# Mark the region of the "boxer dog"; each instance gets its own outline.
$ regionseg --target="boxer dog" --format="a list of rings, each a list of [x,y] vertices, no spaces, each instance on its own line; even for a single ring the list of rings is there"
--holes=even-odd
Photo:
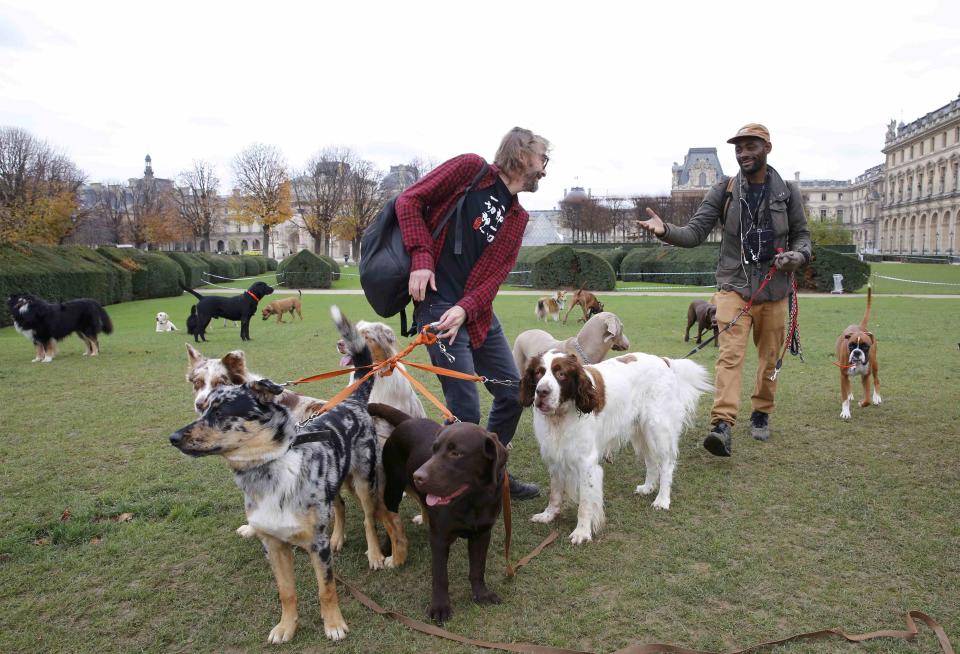
[[[866,312],[859,325],[853,324],[847,327],[837,341],[836,346],[837,364],[840,368],[841,398],[842,402],[841,419],[851,419],[850,403],[855,397],[851,391],[850,379],[858,375],[862,377],[863,399],[859,406],[880,405],[882,400],[879,391],[879,371],[876,339],[872,333],[867,330],[872,301],[872,289],[868,287]],[[872,374],[874,388],[871,397],[870,388],[870,378]]]

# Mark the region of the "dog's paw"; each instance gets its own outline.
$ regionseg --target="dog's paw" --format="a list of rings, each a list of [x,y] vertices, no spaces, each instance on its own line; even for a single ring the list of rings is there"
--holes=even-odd
[[[842,403],[841,413],[840,418],[848,421],[851,417],[850,406],[849,400]]]
[[[423,517],[422,515],[418,513],[411,518],[411,522],[414,524],[418,525],[422,525],[424,522]]]
[[[239,527],[235,530],[238,535],[243,538],[250,538],[255,536],[255,531],[250,525],[244,524]]]
[[[872,396],[872,404],[875,405],[880,405],[882,402],[881,396],[876,392],[874,392]]]
[[[445,602],[436,602],[432,604],[428,611],[428,615],[435,624],[442,625],[451,619],[453,613],[452,608],[448,600]]]
[[[543,523],[549,523],[553,521],[556,515],[553,511],[546,510],[542,512],[534,515],[530,518],[532,522]]]
[[[395,563],[394,555],[385,557],[383,564],[384,569],[394,569],[400,566]]]
[[[371,554],[369,551],[367,552],[369,568],[372,570],[380,570],[384,568],[385,564],[385,558],[382,553],[376,554]]]
[[[568,536],[572,544],[577,545],[592,541],[592,537],[589,529],[581,528],[577,528]]]
[[[638,485],[635,489],[635,494],[644,495],[648,495],[656,489],[656,485],[651,483],[645,483],[644,485]]]
[[[498,595],[488,589],[482,589],[484,590],[474,593],[473,598],[475,602],[482,605],[495,604],[500,604],[502,601]]]
[[[49,356],[42,358],[41,362],[46,363],[52,362],[53,358]]]
[[[296,621],[289,623],[285,623],[281,620],[271,631],[268,636],[268,642],[272,644],[279,644],[287,642],[291,640],[295,634],[297,627]]]
[[[84,352],[80,355],[83,356],[88,356],[89,354],[88,352]]]
[[[345,542],[346,538],[345,533],[335,533],[331,536],[330,541],[331,552],[337,553],[341,551]]]
[[[670,510],[670,499],[666,498],[662,498],[658,496],[654,501],[651,506],[656,510]]]
[[[40,362],[42,361],[42,357],[36,357],[30,362]]]
[[[327,638],[333,641],[339,641],[344,639],[349,629],[345,621],[341,617],[337,620],[331,620],[329,624],[325,621],[324,626],[324,631]]]

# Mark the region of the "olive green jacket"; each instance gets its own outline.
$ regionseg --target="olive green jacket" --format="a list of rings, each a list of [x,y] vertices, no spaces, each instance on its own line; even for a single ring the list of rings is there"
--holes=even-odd
[[[756,292],[772,262],[755,265],[744,263],[740,233],[742,210],[744,230],[747,222],[745,203],[747,182],[742,174],[738,173],[723,223],[720,256],[716,275],[718,289],[735,291],[747,300]],[[777,172],[768,165],[770,175],[769,208],[775,247],[800,252],[808,263],[811,256],[811,241],[801,194],[797,185],[785,182]],[[669,244],[682,247],[694,247],[703,243],[719,221],[727,185],[726,178],[712,187],[693,216],[684,227],[665,223],[665,233],[658,238]],[[786,297],[790,289],[789,274],[778,271],[753,302],[758,303],[777,301]]]

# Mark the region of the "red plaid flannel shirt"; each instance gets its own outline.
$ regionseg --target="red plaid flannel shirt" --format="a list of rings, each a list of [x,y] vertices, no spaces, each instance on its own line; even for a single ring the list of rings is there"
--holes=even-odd
[[[452,209],[464,190],[487,163],[477,154],[463,154],[440,165],[403,192],[396,200],[396,211],[405,247],[411,256],[411,270],[426,269],[434,271],[449,227],[456,221],[452,216],[435,241],[431,237],[432,232],[446,214]],[[479,347],[485,340],[492,318],[492,304],[500,286],[515,263],[529,216],[515,198],[495,239],[484,251],[469,274],[464,291],[464,296],[457,304],[465,310],[467,329],[472,347]],[[482,189],[493,185],[500,171],[496,165],[489,165],[489,171],[473,188]]]

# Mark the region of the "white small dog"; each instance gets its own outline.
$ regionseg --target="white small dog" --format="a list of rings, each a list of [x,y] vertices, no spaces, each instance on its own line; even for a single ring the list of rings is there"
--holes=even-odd
[[[162,311],[156,314],[156,332],[168,332],[179,331],[177,327],[170,320],[168,314]]]

